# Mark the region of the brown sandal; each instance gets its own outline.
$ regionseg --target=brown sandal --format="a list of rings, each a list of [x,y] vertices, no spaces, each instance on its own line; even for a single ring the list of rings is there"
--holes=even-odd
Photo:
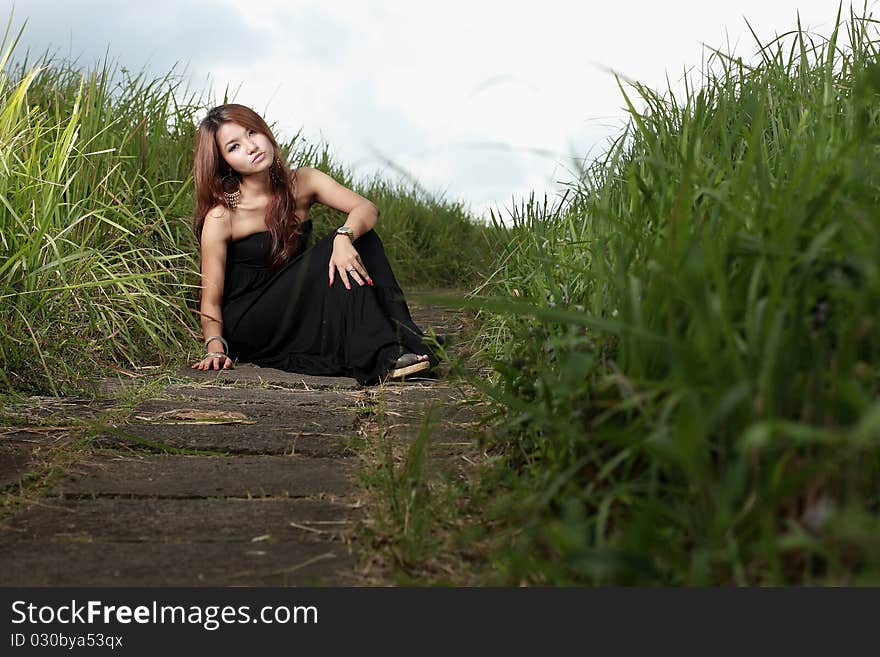
[[[431,365],[429,359],[423,360],[418,360],[420,355],[412,353],[407,353],[399,357],[395,363],[395,368],[389,371],[384,380],[392,380],[401,379],[407,375],[413,374],[428,369]]]

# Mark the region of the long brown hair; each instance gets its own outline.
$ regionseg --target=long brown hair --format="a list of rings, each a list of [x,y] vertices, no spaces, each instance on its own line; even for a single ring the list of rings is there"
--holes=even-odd
[[[201,234],[207,212],[218,204],[229,206],[223,193],[224,178],[236,188],[241,181],[241,176],[226,163],[221,154],[215,136],[221,125],[228,122],[233,122],[266,135],[272,144],[275,154],[273,164],[269,171],[270,189],[272,196],[266,215],[266,226],[272,237],[270,268],[276,270],[298,249],[300,237],[300,223],[295,214],[295,181],[291,177],[290,169],[280,154],[278,143],[265,121],[253,110],[241,104],[224,104],[211,109],[199,125],[194,153],[194,180],[196,196],[196,204],[193,221],[196,238],[201,244]]]

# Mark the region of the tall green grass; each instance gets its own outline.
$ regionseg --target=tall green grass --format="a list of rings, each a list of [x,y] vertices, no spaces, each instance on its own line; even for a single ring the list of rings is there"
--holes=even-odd
[[[430,289],[469,289],[477,285],[493,258],[488,235],[490,228],[476,220],[460,202],[450,201],[425,190],[411,179],[390,180],[378,174],[364,179],[356,177],[348,167],[333,160],[327,144],[304,146],[296,161],[320,169],[375,203],[381,212],[376,227],[398,280],[405,292],[411,286]],[[316,203],[310,213],[316,233],[323,234],[344,222],[345,215]]]
[[[100,368],[133,367],[158,364],[176,350],[183,350],[193,324],[183,300],[187,276],[195,267],[194,253],[188,248],[189,164],[185,144],[192,142],[196,103],[175,100],[179,83],[170,76],[157,80],[127,74],[116,85],[108,63],[86,73],[48,59],[33,66],[13,65],[9,59],[18,38],[9,43],[6,30],[0,82],[0,225],[2,232],[0,271],[0,326],[0,377],[7,390],[60,393],[81,391],[87,384],[83,379]]]
[[[500,480],[513,487],[504,505],[495,510],[512,529],[508,547],[498,562],[508,582],[684,585],[880,582],[880,320],[878,201],[880,197],[880,68],[875,20],[853,14],[843,22],[838,11],[836,27],[828,40],[797,29],[761,47],[754,63],[714,50],[699,85],[689,82],[683,96],[653,91],[636,82],[619,85],[631,117],[627,130],[551,204],[530,200],[514,211],[512,224],[495,219],[499,264],[472,303],[487,312],[486,355],[495,367],[494,385],[487,387],[504,416],[493,448],[505,456]]]
[[[209,94],[191,92],[174,71],[159,77],[129,71],[108,61],[87,70],[46,54],[35,64],[14,61],[13,52],[25,26],[13,38],[11,13],[0,49],[0,377],[2,391],[24,393],[79,394],[91,392],[96,378],[119,370],[135,374],[143,368],[174,368],[201,354],[199,322],[193,311],[198,295],[198,252],[191,225],[193,207],[192,152],[198,120],[217,102]],[[377,178],[363,184],[329,156],[329,146],[276,134],[291,164],[320,167],[377,203],[381,212],[379,231],[402,283],[429,286],[470,284],[487,250],[479,245],[480,228],[459,206]],[[316,205],[314,214],[319,230],[341,223],[331,210]]]

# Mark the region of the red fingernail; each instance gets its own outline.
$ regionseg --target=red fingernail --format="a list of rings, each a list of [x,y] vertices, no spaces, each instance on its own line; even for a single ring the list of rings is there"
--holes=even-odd
[[[368,282],[371,287],[375,285],[374,284],[371,278],[370,280],[369,278]]]

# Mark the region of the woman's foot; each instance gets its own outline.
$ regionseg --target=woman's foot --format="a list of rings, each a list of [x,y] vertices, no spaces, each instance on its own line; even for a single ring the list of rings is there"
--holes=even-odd
[[[430,368],[429,356],[420,354],[406,353],[398,358],[393,369],[388,372],[387,377],[388,380],[400,379],[405,376]]]

